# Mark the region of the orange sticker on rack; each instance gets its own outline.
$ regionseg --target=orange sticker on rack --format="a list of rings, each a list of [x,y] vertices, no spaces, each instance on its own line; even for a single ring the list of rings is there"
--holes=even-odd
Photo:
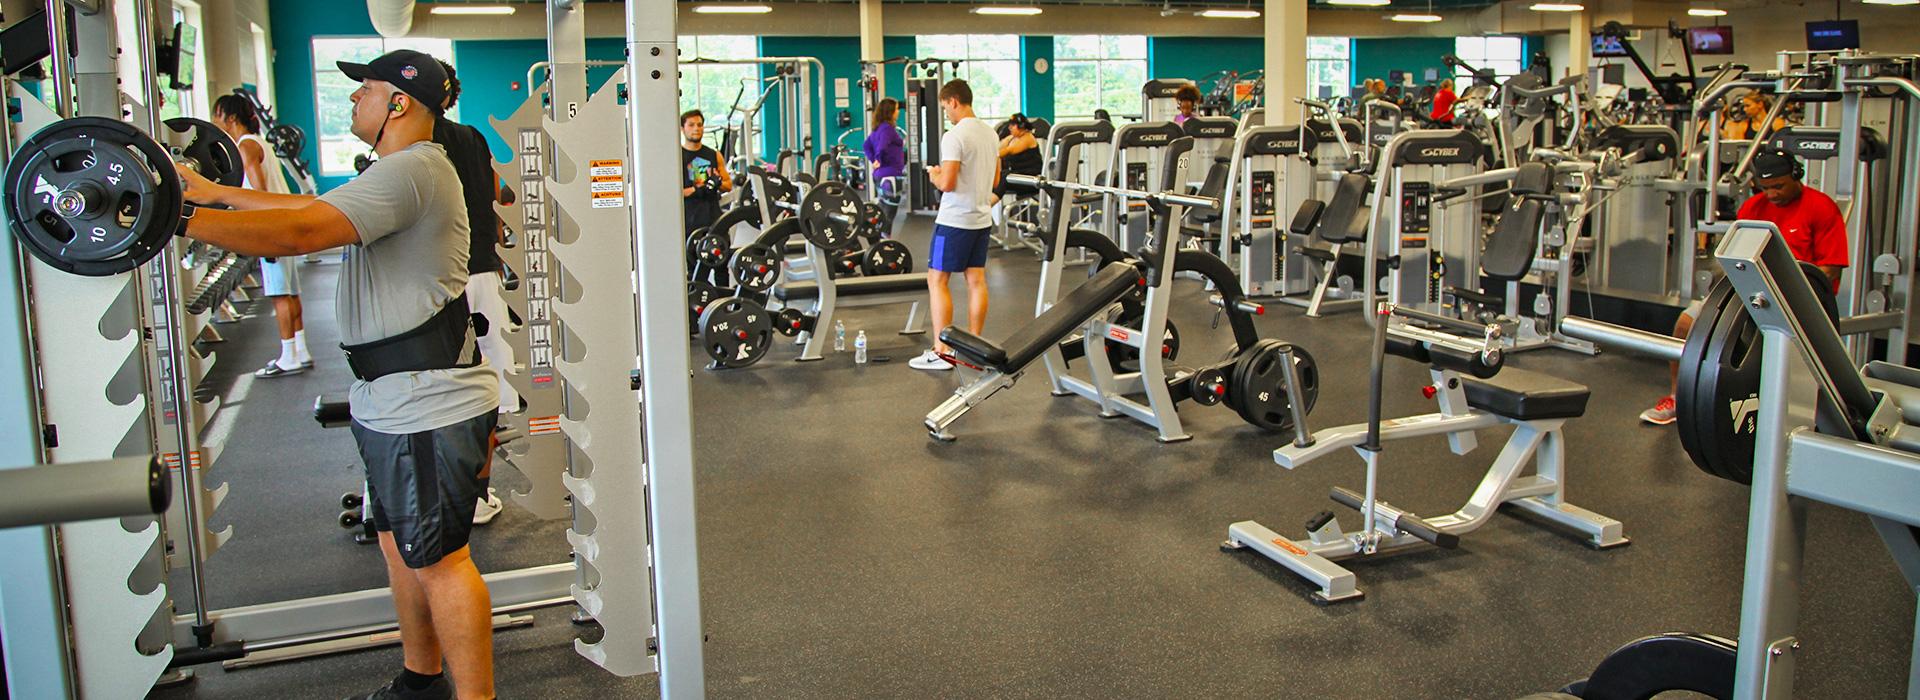
[[[1289,540],[1285,538],[1274,538],[1271,543],[1296,556],[1304,557],[1308,555],[1307,551],[1295,545]]]

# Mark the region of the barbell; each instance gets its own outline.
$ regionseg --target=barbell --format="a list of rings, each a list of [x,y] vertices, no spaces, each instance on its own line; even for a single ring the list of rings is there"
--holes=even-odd
[[[1048,177],[1024,174],[1007,174],[1004,179],[1009,184],[1047,188],[1056,188],[1071,191],[1104,194],[1128,199],[1180,205],[1191,208],[1217,208],[1220,201],[1216,198],[1173,192],[1152,192],[1105,185],[1091,184],[1053,179]]]

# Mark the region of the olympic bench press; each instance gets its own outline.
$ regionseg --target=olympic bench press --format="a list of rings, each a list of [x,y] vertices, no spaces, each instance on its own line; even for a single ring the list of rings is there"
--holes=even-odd
[[[1008,180],[1036,186],[1053,201],[1053,232],[1043,245],[1042,311],[1001,344],[952,326],[940,332],[957,362],[983,371],[928,413],[924,423],[934,440],[953,441],[946,429],[969,410],[1001,390],[1012,386],[1030,365],[1044,358],[1055,396],[1077,395],[1100,404],[1102,416],[1127,416],[1157,429],[1163,443],[1188,439],[1177,412],[1177,403],[1190,399],[1203,405],[1230,404],[1251,424],[1268,429],[1285,429],[1311,406],[1318,386],[1311,356],[1294,346],[1258,337],[1251,317],[1263,309],[1243,297],[1239,282],[1225,263],[1203,251],[1181,249],[1171,227],[1188,206],[1218,206],[1216,199],[1170,192],[1151,192],[1016,175]],[[1193,272],[1219,292],[1212,300],[1226,316],[1239,351],[1226,360],[1194,369],[1172,368],[1174,344],[1168,333],[1168,292],[1176,272]],[[1154,245],[1131,257],[1098,233],[1070,230],[1061,203],[1083,190],[1118,199],[1145,201],[1155,212]],[[1071,246],[1094,250],[1103,264],[1088,280],[1055,302],[1050,298],[1059,280],[1060,256]],[[1186,167],[1190,137],[1169,144],[1168,181],[1178,182]],[[1119,345],[1137,355],[1138,369],[1124,373],[1109,356]],[[1065,373],[1068,358],[1084,359],[1089,367],[1088,380]],[[1055,163],[1055,176],[1066,172],[1065,160]]]
[[[1449,549],[1457,547],[1460,537],[1480,528],[1501,505],[1510,505],[1582,535],[1588,545],[1598,550],[1628,544],[1620,522],[1565,502],[1566,447],[1562,429],[1566,421],[1584,414],[1590,392],[1585,386],[1546,374],[1502,367],[1500,328],[1382,304],[1374,335],[1369,422],[1307,433],[1303,423],[1295,422],[1296,442],[1274,451],[1275,462],[1290,469],[1350,447],[1366,460],[1365,493],[1335,487],[1331,499],[1362,513],[1362,530],[1344,533],[1332,513],[1324,511],[1307,520],[1308,540],[1289,539],[1252,520],[1232,523],[1222,549],[1229,551],[1251,548],[1320,587],[1311,597],[1321,604],[1361,599],[1353,572],[1337,564],[1335,560],[1402,549],[1425,543]],[[1476,431],[1512,425],[1513,433],[1464,506],[1450,514],[1427,519],[1378,499],[1376,486],[1383,441],[1445,434],[1454,454],[1465,454],[1478,447]],[[1381,421],[1382,362],[1387,352],[1430,365],[1433,382],[1422,391],[1438,402],[1440,412]],[[1535,473],[1521,475],[1530,463]]]

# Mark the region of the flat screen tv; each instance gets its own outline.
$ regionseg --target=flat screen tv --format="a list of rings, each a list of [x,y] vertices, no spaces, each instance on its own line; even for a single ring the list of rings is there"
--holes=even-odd
[[[1719,54],[1732,54],[1734,51],[1732,27],[1722,26],[1696,27],[1687,29],[1687,39],[1692,54],[1712,55]]]
[[[1591,56],[1596,58],[1607,57],[1626,57],[1628,53],[1625,46],[1623,37],[1594,33],[1591,40]]]
[[[1807,49],[1813,51],[1835,51],[1845,49],[1856,49],[1860,47],[1859,29],[1858,20],[1834,20],[1832,21],[1812,21],[1806,23]]]

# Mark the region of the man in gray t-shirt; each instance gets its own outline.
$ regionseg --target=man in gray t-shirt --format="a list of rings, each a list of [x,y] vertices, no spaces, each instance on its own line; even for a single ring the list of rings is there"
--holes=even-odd
[[[475,349],[464,298],[470,238],[461,184],[442,147],[430,141],[435,118],[447,102],[448,78],[440,63],[426,54],[402,49],[363,64],[339,63],[340,70],[363,85],[352,94],[352,133],[373,146],[379,160],[354,180],[316,198],[218,186],[182,168],[186,200],[224,205],[238,211],[199,210],[188,221],[184,235],[246,255],[288,257],[344,246],[347,251],[336,298],[336,315],[356,378],[350,393],[352,433],[367,468],[371,510],[394,595],[403,648],[404,670],[387,685],[360,698],[396,699],[489,698],[493,696],[489,593],[470,557],[467,541],[477,500],[486,493],[498,406],[496,378]]]

